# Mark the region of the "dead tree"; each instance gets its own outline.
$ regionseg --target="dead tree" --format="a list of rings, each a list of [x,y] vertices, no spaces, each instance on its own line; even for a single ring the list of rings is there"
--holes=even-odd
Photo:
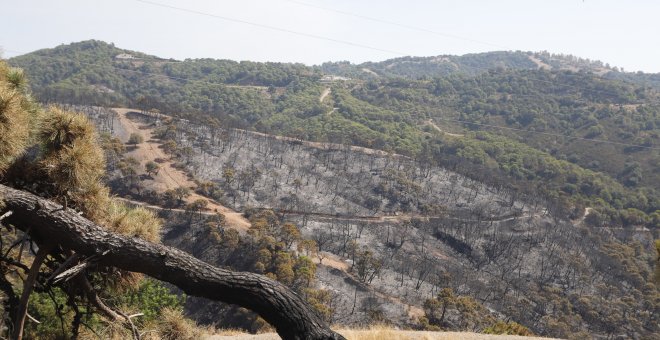
[[[32,194],[0,185],[0,196],[4,204],[4,210],[0,214],[7,217],[1,222],[5,225],[11,225],[28,234],[40,249],[56,249],[67,252],[73,252],[82,258],[96,257],[99,265],[117,268],[140,273],[174,284],[188,294],[242,306],[257,313],[273,326],[283,339],[343,339],[342,336],[332,331],[301,297],[280,283],[257,274],[245,272],[235,272],[215,267],[177,249],[139,239],[113,233],[81,216],[75,211]],[[4,211],[12,211],[9,216]]]

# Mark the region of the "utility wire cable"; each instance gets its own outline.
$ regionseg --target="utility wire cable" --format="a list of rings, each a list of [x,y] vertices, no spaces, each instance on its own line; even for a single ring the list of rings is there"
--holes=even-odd
[[[214,18],[258,27],[306,37],[320,40],[324,40],[356,47],[378,51],[400,56],[409,56],[409,54],[394,50],[375,47],[344,40],[301,32],[273,26],[227,17],[186,8],[178,7],[147,0],[135,0],[135,1],[150,5],[206,16]],[[289,2],[307,5],[348,15],[359,17],[370,20],[427,32],[469,41],[478,42],[484,44],[506,48],[507,47],[481,41],[457,36],[424,29],[409,25],[395,23],[390,21],[332,9],[292,0],[284,0]],[[554,82],[548,80],[530,77],[525,77],[527,79],[543,83],[551,84],[570,88],[584,92],[607,94],[615,97],[620,94],[604,90],[592,89],[584,89],[574,85]],[[462,64],[460,67],[479,71],[487,71],[493,69],[486,66],[482,67]],[[10,50],[5,51],[17,53],[26,53]],[[175,79],[175,77],[169,77]]]
[[[222,20],[244,24],[262,28],[306,37],[320,40],[324,40],[356,47],[378,51],[400,56],[409,56],[409,54],[403,52],[371,46],[344,40],[307,33],[264,24],[252,22],[200,11],[192,9],[174,6],[153,1],[147,0],[135,0],[135,1],[149,5],[200,15]],[[302,2],[294,0],[283,0],[294,3],[306,5],[357,17],[370,20],[427,32],[463,40],[476,42],[484,44],[508,49],[507,47],[486,42],[438,32],[390,21],[332,9]],[[608,94],[612,96],[618,96],[619,94],[603,90],[591,89],[583,89],[578,86],[568,84],[558,83],[542,79],[528,77],[528,79],[543,83],[558,85],[582,91],[588,91],[594,93]],[[483,67],[468,65],[460,65],[461,67],[481,71],[487,71],[493,69],[485,66]]]
[[[362,19],[404,28],[416,31],[427,33],[459,40],[482,44],[504,49],[511,50],[511,48],[501,45],[456,35],[444,33],[420,27],[388,20],[355,13],[322,6],[301,1],[293,0],[282,0],[284,1],[300,5],[337,13]]]
[[[486,41],[463,37],[457,35],[440,32],[417,26],[399,23],[394,21],[369,16],[318,5],[296,0],[281,0],[300,5],[319,9],[344,15],[386,24],[401,27],[412,30],[460,40],[501,48],[510,51],[514,51],[515,49],[504,45],[491,43]],[[463,67],[479,70],[490,70],[490,68],[467,65],[460,65]],[[597,91],[607,93],[601,90],[590,90],[593,91]],[[566,84],[565,86],[570,87],[571,85]],[[539,79],[535,79],[538,81],[543,81]]]
[[[214,18],[258,27],[306,37],[338,43],[392,54],[400,56],[408,56],[408,54],[398,51],[369,46],[358,43],[296,31],[268,25],[227,17],[186,8],[179,7],[146,0],[135,0],[135,1],[150,5],[167,8],[171,9]],[[578,86],[562,83],[553,82],[548,80],[530,77],[525,78],[542,83],[557,85],[585,92],[607,94],[613,96],[618,96],[619,94],[603,90],[591,89],[583,89]],[[413,26],[404,25],[381,19],[373,18],[347,12],[330,9],[329,8],[312,5],[314,7],[318,7],[324,9],[358,17],[363,17],[372,20],[390,24],[409,28],[413,29]],[[426,30],[432,33],[449,36],[454,38],[483,43],[484,44],[495,45],[486,42],[474,40],[446,34],[434,31]],[[468,65],[461,65],[461,67],[479,71],[487,71],[493,69],[485,66],[483,67]],[[310,5],[299,1],[290,0],[283,0],[288,2]],[[16,53],[18,51],[6,50],[7,51]],[[424,29],[418,28],[414,29],[425,31]]]
[[[309,7],[323,10],[357,18],[404,28],[412,30],[460,40],[496,47],[511,51],[516,50],[510,47],[502,45],[460,36],[441,32],[407,24],[400,23],[385,19],[378,18],[357,13],[340,10],[333,8],[318,5],[296,0],[281,0],[287,2]],[[489,70],[493,68],[466,65],[461,65],[461,67],[477,70]],[[564,84],[561,86],[583,90],[576,86],[568,84]],[[607,92],[603,90],[591,90],[589,91],[609,94],[614,94],[611,92]],[[557,83],[534,78],[535,81],[557,84]]]
[[[135,1],[154,6],[166,8],[188,13],[210,17],[226,21],[244,24],[276,31],[297,35],[320,40],[324,40],[346,45],[378,51],[401,56],[406,56],[405,53],[393,50],[380,48],[344,40],[323,36],[288,29],[239,19],[204,12],[170,5],[146,0],[135,0]]]

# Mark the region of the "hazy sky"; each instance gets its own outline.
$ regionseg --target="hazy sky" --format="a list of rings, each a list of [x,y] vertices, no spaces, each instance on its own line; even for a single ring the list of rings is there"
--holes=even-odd
[[[354,62],[377,61],[406,55],[425,56],[445,54],[460,54],[498,50],[548,51],[555,53],[565,53],[603,61],[630,71],[660,72],[660,0],[428,0],[189,0],[148,0],[151,4],[138,0],[1,0],[3,12],[0,16],[0,46],[5,57],[81,40],[96,39],[114,43],[118,47],[140,51],[163,57],[180,59],[204,57],[241,60],[302,62],[308,64],[345,60]],[[210,14],[206,15],[159,6],[154,3]]]

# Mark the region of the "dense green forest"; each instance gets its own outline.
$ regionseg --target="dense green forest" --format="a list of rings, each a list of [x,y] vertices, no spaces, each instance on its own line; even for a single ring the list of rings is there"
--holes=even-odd
[[[379,62],[368,62],[358,65],[354,65],[347,62],[330,62],[322,64],[320,68],[323,72],[351,76],[369,76],[398,77],[413,79],[437,77],[460,73],[475,75],[492,68],[526,69],[536,69],[536,64],[530,60],[527,54],[522,52],[488,52],[490,53],[469,54],[462,56],[447,55],[431,57],[402,57]]]
[[[378,63],[328,63],[314,67],[297,64],[241,62],[206,59],[175,61],[124,50],[99,41],[85,41],[12,58],[8,62],[25,69],[30,78],[33,93],[40,101],[113,106],[130,106],[172,114],[201,122],[214,117],[224,126],[242,128],[312,140],[359,145],[403,154],[423,161],[448,167],[491,184],[514,188],[524,193],[541,194],[557,204],[556,211],[566,217],[580,217],[585,207],[594,207],[597,213],[589,215],[591,225],[647,226],[655,230],[660,226],[659,170],[660,100],[656,89],[657,75],[625,73],[598,62],[546,53],[500,52],[461,56],[442,56],[430,58],[400,58]],[[130,54],[133,58],[116,58],[120,54]],[[330,74],[349,78],[323,78]],[[321,100],[321,94],[328,89],[330,93]]]

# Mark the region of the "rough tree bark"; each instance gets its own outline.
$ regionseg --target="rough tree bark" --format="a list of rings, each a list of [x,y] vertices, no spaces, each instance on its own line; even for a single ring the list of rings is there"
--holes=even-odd
[[[10,224],[23,231],[28,231],[33,240],[41,246],[59,246],[65,250],[71,250],[84,256],[106,254],[99,259],[99,264],[141,273],[174,284],[188,294],[242,306],[257,313],[273,326],[283,339],[343,339],[343,337],[330,329],[307,304],[302,298],[282,284],[258,274],[243,272],[235,272],[215,267],[177,249],[113,233],[77,214],[74,210],[68,209],[35,195],[0,185],[0,198],[4,201],[5,209],[14,212],[2,222]]]

